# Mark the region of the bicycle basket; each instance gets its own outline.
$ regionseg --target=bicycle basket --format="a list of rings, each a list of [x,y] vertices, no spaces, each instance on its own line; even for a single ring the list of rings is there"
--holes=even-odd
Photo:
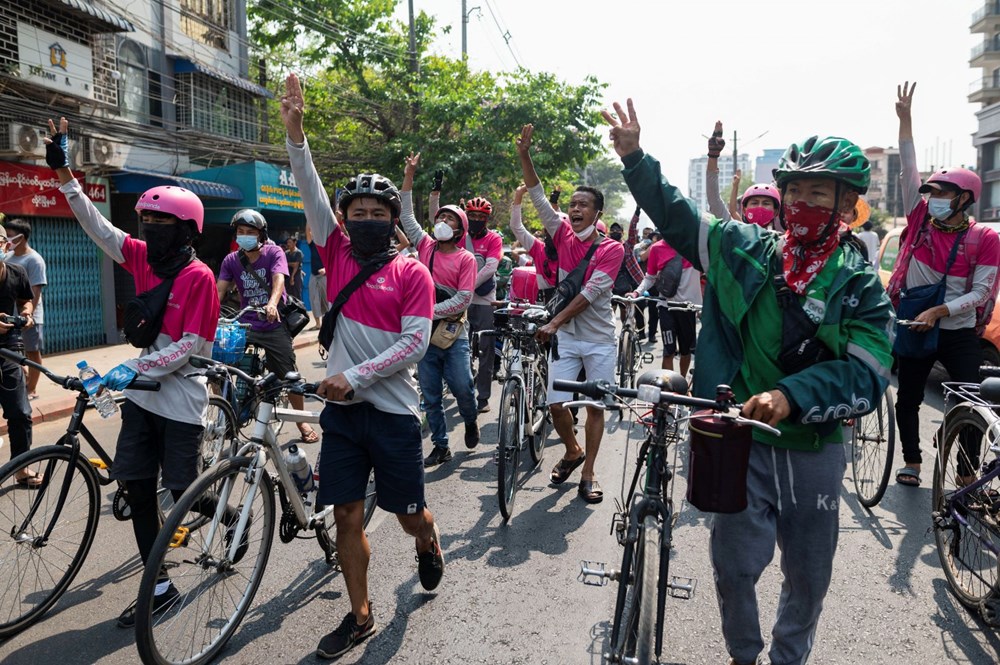
[[[243,358],[245,351],[248,325],[238,323],[220,324],[217,329],[212,350],[212,359],[226,364],[235,366]]]
[[[690,435],[688,501],[699,510],[717,513],[735,513],[743,511],[747,506],[747,476],[752,440],[751,426],[737,424],[731,420],[720,419],[711,409],[695,412],[689,422]]]
[[[264,352],[263,348],[251,345],[237,362],[229,363],[251,376],[258,377],[263,373],[265,368],[264,359]],[[235,389],[237,402],[241,403],[246,399],[252,388],[246,381],[238,377],[235,380]]]

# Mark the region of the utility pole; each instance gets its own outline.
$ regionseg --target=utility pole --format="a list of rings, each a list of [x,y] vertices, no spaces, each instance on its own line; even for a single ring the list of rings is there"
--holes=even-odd
[[[467,56],[467,30],[468,18],[466,4],[467,6],[467,0],[462,0],[461,4],[462,16],[462,30],[461,37],[462,57],[464,61]]]
[[[408,0],[409,20],[409,38],[410,66],[411,72],[416,73],[417,69],[416,36],[415,33],[415,26],[414,5],[413,0]]]
[[[738,144],[737,133],[734,129],[733,136],[733,171],[732,171],[734,178],[738,167]],[[738,191],[739,184],[739,183],[735,184]]]

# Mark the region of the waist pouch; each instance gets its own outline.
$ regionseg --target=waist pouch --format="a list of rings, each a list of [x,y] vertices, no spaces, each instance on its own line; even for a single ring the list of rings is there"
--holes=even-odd
[[[174,280],[168,279],[150,289],[135,296],[128,300],[123,310],[123,330],[126,340],[135,347],[142,349],[152,346],[160,333],[167,305]]]

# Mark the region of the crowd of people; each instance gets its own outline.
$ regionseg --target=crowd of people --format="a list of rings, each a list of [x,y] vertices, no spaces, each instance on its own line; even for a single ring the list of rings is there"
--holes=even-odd
[[[513,193],[508,230],[515,243],[507,253],[491,202],[482,196],[441,204],[442,175],[429,193],[429,226],[415,215],[413,185],[420,153],[405,156],[401,185],[378,173],[359,173],[333,202],[315,166],[302,122],[306,106],[299,80],[292,74],[280,104],[289,161],[304,204],[310,275],[294,235],[269,240],[267,218],[257,210],[241,210],[231,219],[235,247],[216,277],[191,248],[204,223],[204,206],[195,194],[178,186],[156,187],[138,198],[141,240],[125,233],[100,214],[69,170],[68,122],[51,123],[46,156],[78,221],[96,245],[134,277],[137,293],[168,290],[161,328],[139,356],[106,373],[103,384],[126,392],[112,475],[128,487],[137,549],[144,563],[159,528],[156,506],[157,479],[177,496],[195,479],[198,437],[209,394],[203,383],[184,378],[191,356],[210,354],[221,303],[236,288],[252,342],[265,349],[267,369],[283,375],[297,367],[291,332],[280,314],[308,288],[316,328],[335,316],[325,374],[316,393],[326,401],[318,432],[300,423],[302,441],[322,441],[318,503],[335,506],[337,549],[350,607],[341,624],[318,642],[318,656],[335,659],[375,633],[376,615],[368,593],[369,544],[363,526],[363,504],[369,473],[375,471],[378,504],[414,539],[420,583],[430,591],[442,581],[445,563],[439,528],[427,504],[424,469],[451,461],[450,432],[443,405],[446,386],[458,408],[466,448],[481,445],[479,418],[489,411],[496,356],[494,344],[482,344],[473,359],[469,335],[492,328],[499,293],[514,301],[557,303],[536,336],[559,349],[550,356],[546,402],[563,450],[549,481],[561,485],[579,469],[578,497],[591,504],[604,499],[595,467],[604,431],[604,410],[587,406],[581,438],[558,379],[615,381],[616,322],[611,295],[649,298],[637,309],[636,326],[646,344],[660,337],[663,370],[678,368],[695,396],[713,397],[716,385],[730,384],[746,416],[777,426],[782,436],[755,431],[747,481],[748,509],[712,518],[710,544],[725,643],[732,665],[755,664],[765,651],[758,615],[756,583],[779,547],[784,580],[768,656],[775,665],[807,662],[831,577],[839,525],[839,489],[845,466],[842,420],[870,412],[883,398],[895,359],[899,374],[897,413],[905,464],[896,474],[900,484],[919,485],[922,461],[917,415],[930,367],[939,359],[954,380],[975,381],[981,359],[977,335],[991,315],[1000,255],[997,234],[969,217],[983,187],[977,174],[964,169],[943,169],[920,183],[911,128],[913,85],[901,85],[896,103],[908,225],[894,274],[885,290],[871,264],[877,251],[863,197],[870,183],[870,165],[859,146],[844,138],[812,136],[787,148],[772,181],[754,184],[725,204],[719,191],[717,159],[725,145],[719,122],[708,142],[709,211],[701,211],[662,175],[658,161],[640,147],[640,124],[632,101],[603,114],[637,208],[629,224],[604,222],[605,195],[594,187],[578,186],[561,210],[558,191],[546,192],[532,160],[533,125],[522,126],[510,156],[524,183]],[[25,318],[18,327],[0,317],[0,335],[38,361],[43,348],[42,289],[46,283],[44,263],[30,247],[31,226],[11,219],[0,230],[0,311]],[[30,405],[37,377],[2,359],[0,400],[15,455],[31,447]],[[165,608],[177,593],[164,570],[153,609]],[[127,390],[139,375],[161,381],[159,393]],[[523,222],[526,195],[542,224],[533,234]],[[420,419],[426,413],[432,447],[425,457]],[[135,624],[132,605],[118,619],[125,627]],[[915,324],[897,332],[894,311]],[[41,479],[27,473],[19,482],[36,486]],[[642,213],[653,227],[638,231]],[[560,290],[573,275],[578,288]],[[683,312],[667,302],[691,304]]]

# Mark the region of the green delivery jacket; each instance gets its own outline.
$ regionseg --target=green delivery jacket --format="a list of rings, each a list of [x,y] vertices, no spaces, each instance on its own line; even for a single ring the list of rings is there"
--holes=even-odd
[[[875,410],[888,385],[895,320],[891,304],[873,268],[851,247],[835,254],[839,263],[825,298],[825,312],[816,336],[833,351],[837,359],[820,363],[790,376],[771,368],[771,376],[760,376],[758,367],[744,367],[747,336],[768,335],[780,345],[782,318],[775,316],[772,328],[750,330],[745,321],[749,312],[765,298],[775,299],[772,275],[780,266],[780,235],[753,225],[700,215],[695,206],[664,178],[658,161],[639,150],[623,158],[625,180],[637,202],[661,232],[665,240],[707,277],[693,388],[694,395],[714,399],[717,384],[745,384],[739,375],[751,377],[764,390],[780,389],[792,405],[792,414],[778,425],[781,438],[755,429],[754,439],[778,447],[814,451],[825,443],[842,441],[840,421]],[[737,394],[738,400],[745,401],[751,394]]]

